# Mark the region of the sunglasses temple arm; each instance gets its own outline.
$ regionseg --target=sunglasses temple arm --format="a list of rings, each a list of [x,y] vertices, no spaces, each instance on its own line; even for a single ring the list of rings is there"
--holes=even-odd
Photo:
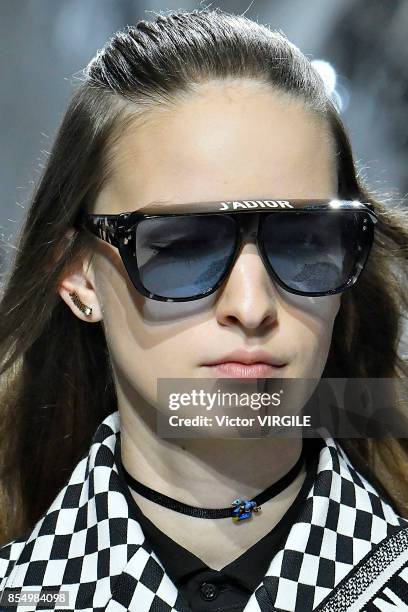
[[[79,220],[73,225],[79,229],[82,227],[95,236],[101,239],[115,247],[118,247],[119,243],[118,239],[120,228],[118,227],[119,223],[119,217],[122,215],[107,215],[85,214],[79,218]]]

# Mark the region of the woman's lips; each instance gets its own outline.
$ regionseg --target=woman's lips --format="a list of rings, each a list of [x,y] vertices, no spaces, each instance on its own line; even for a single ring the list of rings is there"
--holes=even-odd
[[[265,363],[260,363],[246,364],[238,362],[221,362],[223,363],[205,366],[210,369],[213,373],[219,377],[242,378],[259,378],[282,377],[282,371],[285,367],[286,364],[279,366],[270,365]]]

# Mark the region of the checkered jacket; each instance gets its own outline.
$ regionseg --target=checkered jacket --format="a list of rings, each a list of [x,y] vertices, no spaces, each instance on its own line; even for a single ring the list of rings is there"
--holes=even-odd
[[[68,591],[70,602],[69,607],[58,605],[53,609],[68,610],[122,612],[186,612],[191,610],[147,540],[138,522],[130,516],[128,504],[118,477],[114,453],[120,434],[120,415],[117,411],[106,417],[94,434],[89,451],[78,463],[68,481],[30,533],[0,548],[0,590],[17,588],[37,590],[41,588]],[[245,606],[244,612],[295,611],[348,612],[408,612],[408,520],[400,517],[379,493],[352,465],[349,458],[338,442],[328,435],[320,452],[316,478],[281,550],[273,554],[267,572]],[[50,609],[43,604],[0,608],[5,611],[18,610],[25,612]]]

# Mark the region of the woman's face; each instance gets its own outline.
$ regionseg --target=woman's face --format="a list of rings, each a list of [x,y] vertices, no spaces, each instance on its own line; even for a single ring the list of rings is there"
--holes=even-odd
[[[287,100],[267,87],[250,81],[213,81],[196,87],[197,94],[182,98],[173,110],[153,113],[143,124],[125,130],[112,153],[112,176],[97,199],[91,212],[103,214],[136,210],[152,202],[176,203],[259,198],[270,199],[329,198],[337,196],[337,180],[332,145],[326,131],[326,124],[299,105]],[[94,309],[92,321],[102,320],[110,353],[119,398],[138,393],[150,403],[155,402],[157,378],[210,378],[214,373],[205,364],[238,349],[264,349],[278,362],[287,364],[280,372],[281,377],[320,378],[327,359],[334,320],[340,305],[340,295],[321,297],[296,296],[283,290],[269,276],[252,241],[245,243],[227,280],[214,294],[203,299],[184,303],[169,303],[150,300],[140,295],[129,280],[116,248],[95,237],[95,250],[88,270],[65,279],[60,293],[78,317],[85,318],[68,297],[67,291],[75,289],[82,300]]]

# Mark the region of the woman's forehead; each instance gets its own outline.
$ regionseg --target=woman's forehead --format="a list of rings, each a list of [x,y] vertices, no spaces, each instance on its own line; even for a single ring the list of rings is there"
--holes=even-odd
[[[326,122],[299,104],[282,104],[275,93],[255,90],[240,97],[236,86],[228,96],[224,96],[221,88],[207,97],[202,94],[183,101],[170,112],[160,114],[125,132],[118,141],[111,159],[110,197],[121,201],[121,210],[134,210],[154,201],[187,202],[241,198],[253,193],[265,194],[274,198],[332,197],[337,186],[337,179],[333,146]]]

